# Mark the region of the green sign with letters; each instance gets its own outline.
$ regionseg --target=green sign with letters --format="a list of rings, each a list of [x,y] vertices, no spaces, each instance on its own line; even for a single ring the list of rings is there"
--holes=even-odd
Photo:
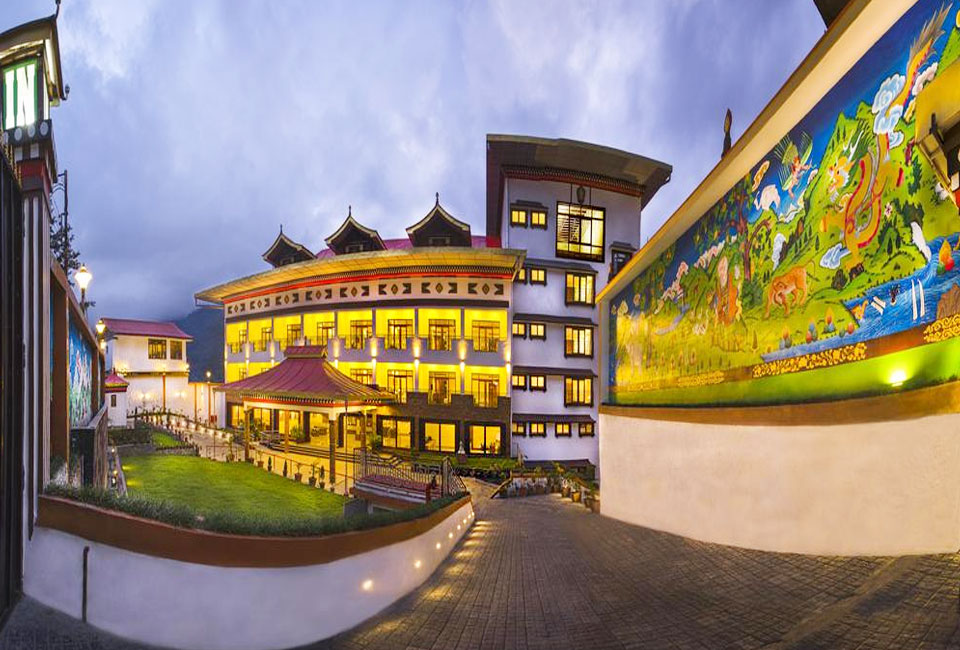
[[[20,127],[24,127],[35,123],[38,119],[37,74],[39,62],[35,59],[28,59],[4,68],[2,72],[3,84],[2,120],[4,130]]]

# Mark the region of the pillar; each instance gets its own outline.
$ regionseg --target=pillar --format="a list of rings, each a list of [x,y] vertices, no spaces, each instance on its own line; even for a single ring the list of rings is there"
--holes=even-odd
[[[167,410],[166,401],[166,374],[162,372],[162,409],[164,412]]]
[[[328,434],[328,446],[330,463],[329,474],[329,482],[332,487],[336,481],[336,442],[338,435],[339,419],[335,416],[329,420]]]
[[[244,435],[243,439],[244,443],[244,462],[250,462],[249,452],[250,450],[249,444],[250,432],[250,423],[252,416],[252,409],[244,409]]]

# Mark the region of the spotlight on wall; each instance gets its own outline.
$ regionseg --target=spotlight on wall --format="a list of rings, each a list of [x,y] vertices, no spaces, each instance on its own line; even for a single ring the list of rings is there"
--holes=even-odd
[[[365,591],[369,591],[371,590],[373,586],[373,581],[370,579],[366,579],[362,584],[362,589]]]
[[[891,386],[895,388],[898,388],[902,386],[908,377],[906,372],[902,369],[895,369],[890,375],[888,380]]]

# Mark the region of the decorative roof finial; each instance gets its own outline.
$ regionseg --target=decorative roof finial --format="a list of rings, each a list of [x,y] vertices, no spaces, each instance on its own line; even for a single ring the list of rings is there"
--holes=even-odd
[[[436,195],[436,205],[439,205],[439,192],[436,192],[435,197]]]
[[[352,217],[352,205],[348,205],[348,217]]]
[[[283,232],[283,227],[281,222],[280,227],[280,233],[282,236]]]
[[[732,111],[728,108],[725,115],[724,122],[724,138],[721,159],[728,152],[732,145],[730,131],[732,124]]]

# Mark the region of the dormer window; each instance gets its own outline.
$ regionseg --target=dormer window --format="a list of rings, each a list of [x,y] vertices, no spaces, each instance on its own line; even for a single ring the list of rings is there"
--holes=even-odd
[[[433,247],[461,246],[468,247],[472,246],[472,238],[469,224],[460,221],[448,213],[439,203],[439,196],[437,196],[437,202],[430,212],[414,225],[406,229],[409,239],[414,247],[428,246]]]
[[[446,236],[432,236],[428,238],[428,245],[431,246],[443,247],[451,245],[450,237]]]
[[[368,250],[366,243],[355,243],[344,246],[343,252],[348,254],[364,252],[364,251]]]

